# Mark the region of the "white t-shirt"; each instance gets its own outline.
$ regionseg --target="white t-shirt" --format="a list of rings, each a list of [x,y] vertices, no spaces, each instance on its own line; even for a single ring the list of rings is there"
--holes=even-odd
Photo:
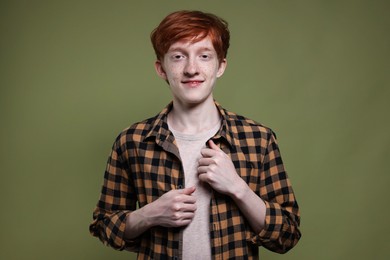
[[[176,140],[183,165],[185,178],[185,187],[190,187],[194,186],[197,188],[193,194],[196,198],[196,203],[197,209],[194,217],[191,223],[184,229],[183,238],[183,259],[189,260],[192,259],[211,259],[210,229],[209,224],[209,216],[211,193],[211,187],[207,184],[200,182],[198,176],[197,170],[198,166],[198,162],[201,157],[201,149],[206,148],[206,142],[220,129],[220,122],[209,130],[192,135],[189,135],[178,132],[170,127],[171,130]]]

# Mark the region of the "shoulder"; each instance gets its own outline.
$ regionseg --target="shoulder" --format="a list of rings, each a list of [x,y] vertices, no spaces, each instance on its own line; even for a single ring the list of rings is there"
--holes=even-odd
[[[156,120],[157,116],[152,117],[139,122],[134,123],[120,132],[116,139],[116,143],[121,146],[125,145],[128,146],[130,142],[131,143],[138,143],[142,141],[152,130],[154,124]]]
[[[253,139],[261,138],[268,139],[275,134],[272,129],[265,125],[256,121],[245,116],[240,115],[230,111],[225,110],[226,120],[228,122],[230,130],[238,139],[255,138]]]

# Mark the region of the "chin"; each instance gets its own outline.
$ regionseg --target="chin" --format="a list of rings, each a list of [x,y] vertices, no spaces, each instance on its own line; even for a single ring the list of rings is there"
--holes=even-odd
[[[202,93],[186,93],[187,95],[176,96],[176,98],[175,98],[179,103],[193,106],[201,104],[208,101],[209,99],[213,100],[212,94],[207,94],[199,95]]]
[[[195,106],[206,102],[207,100],[207,98],[200,98],[196,99],[192,98],[194,99],[188,99],[184,102],[187,103],[189,105]]]

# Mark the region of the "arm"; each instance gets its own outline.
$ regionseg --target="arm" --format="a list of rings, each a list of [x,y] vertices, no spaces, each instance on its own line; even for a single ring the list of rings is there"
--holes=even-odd
[[[262,163],[262,167],[260,173],[261,179],[260,194],[266,205],[266,213],[265,226],[258,236],[252,240],[271,250],[280,253],[285,253],[297,244],[301,236],[299,228],[300,222],[300,215],[299,208],[290,182],[284,168],[280,153],[274,133],[270,132],[269,136],[264,159]]]
[[[132,211],[136,210],[136,197],[134,191],[134,186],[132,181],[129,177],[129,168],[124,157],[124,150],[121,146],[119,136],[114,144],[108,161],[104,176],[104,180],[99,201],[93,213],[93,222],[91,223],[89,228],[92,235],[99,238],[105,245],[110,246],[118,250],[126,249],[132,251],[138,246],[138,241],[126,241],[123,239],[126,223],[126,216]]]
[[[200,180],[207,182],[218,192],[229,195],[236,203],[252,228],[258,235],[253,238],[252,241],[269,249],[281,253],[286,252],[294,246],[298,241],[300,237],[300,233],[298,229],[299,223],[299,212],[291,186],[284,171],[283,166],[274,136],[271,133],[268,143],[266,154],[264,158],[263,167],[260,171],[261,179],[260,196],[250,189],[248,185],[238,175],[230,158],[211,141],[209,141],[209,148],[202,150],[202,158],[199,162],[199,166],[198,171]]]
[[[202,149],[202,156],[204,157],[199,160],[199,164],[198,171],[200,180],[208,183],[212,186],[214,190],[231,197],[244,215],[255,232],[258,233],[263,229],[265,222],[266,208],[263,200],[252,191],[242,178],[238,175],[231,159],[211,140],[208,142],[210,149]]]
[[[94,220],[90,226],[90,231],[92,235],[98,237],[104,244],[119,250],[125,249],[131,251],[136,251],[139,244],[140,235],[152,227],[158,225],[169,227],[175,227],[187,225],[191,222],[196,210],[195,197],[190,195],[195,191],[195,187],[179,190],[172,190],[168,192],[155,201],[139,209],[136,209],[136,197],[134,185],[128,163],[130,161],[126,153],[126,148],[119,143],[121,139],[119,136],[114,144],[105,173],[104,182],[100,198],[93,215]]]

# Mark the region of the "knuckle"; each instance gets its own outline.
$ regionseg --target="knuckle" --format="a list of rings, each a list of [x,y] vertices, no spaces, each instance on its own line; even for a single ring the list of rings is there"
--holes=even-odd
[[[175,220],[175,221],[180,219],[180,214],[177,212],[172,215],[172,219]]]
[[[181,201],[180,196],[178,195],[174,196],[172,199],[173,203],[177,204],[178,203]]]
[[[178,203],[174,203],[173,205],[172,203],[171,210],[174,211],[179,211],[180,209],[180,205]]]

